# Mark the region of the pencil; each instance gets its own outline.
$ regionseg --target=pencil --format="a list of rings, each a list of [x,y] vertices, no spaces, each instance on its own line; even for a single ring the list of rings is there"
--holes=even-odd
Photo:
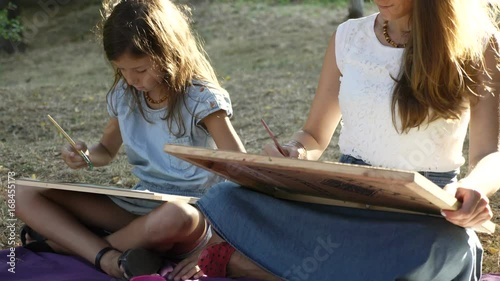
[[[268,133],[273,141],[278,150],[283,156],[287,156],[287,155],[282,147],[275,136],[270,129],[266,123],[262,118],[261,121],[261,122]]]
[[[76,151],[77,151],[80,156],[84,159],[88,166],[91,171],[93,168],[93,164],[87,155],[81,150],[80,150],[76,147],[76,143],[53,118],[49,115],[47,115],[47,116],[52,123],[56,128],[64,137],[74,149]]]

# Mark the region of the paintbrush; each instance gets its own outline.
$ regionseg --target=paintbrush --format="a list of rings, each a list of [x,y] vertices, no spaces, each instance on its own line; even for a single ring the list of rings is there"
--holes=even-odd
[[[92,170],[93,168],[93,164],[87,155],[83,151],[78,149],[75,142],[63,129],[50,115],[47,115],[49,119],[56,128],[64,137],[79,155],[84,159],[87,164],[89,169]]]
[[[261,121],[261,122],[270,136],[279,152],[284,156],[287,156],[287,154],[283,148],[280,144],[275,136],[266,123],[262,118]]]

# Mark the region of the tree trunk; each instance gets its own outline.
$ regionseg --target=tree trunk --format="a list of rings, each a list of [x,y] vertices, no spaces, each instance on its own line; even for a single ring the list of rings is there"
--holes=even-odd
[[[349,11],[348,18],[358,18],[363,16],[364,5],[364,1],[362,0],[350,0],[349,7]]]

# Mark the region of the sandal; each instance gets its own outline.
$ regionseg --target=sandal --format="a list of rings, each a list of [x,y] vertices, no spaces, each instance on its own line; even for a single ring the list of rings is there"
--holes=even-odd
[[[21,229],[20,235],[20,239],[23,247],[33,252],[46,252],[55,253],[55,251],[46,243],[47,239],[46,238],[35,231],[30,227],[28,225],[24,224]],[[26,235],[29,235],[34,241],[27,243],[26,239]]]
[[[112,250],[116,250],[117,251],[116,249],[108,246],[100,250],[96,255],[94,263],[94,267],[99,271],[104,272],[101,267],[101,260],[104,255],[108,252]]]
[[[120,256],[118,261],[118,265],[124,272],[127,278],[131,278],[136,276],[156,274],[160,270],[164,263],[164,261],[162,257],[156,253],[145,249],[138,248],[136,249],[130,249],[126,251]]]
[[[209,246],[203,250],[198,259],[198,265],[203,272],[207,277],[226,277],[227,273],[227,266],[232,255],[236,249],[226,242],[223,242]]]
[[[48,240],[46,238],[34,230],[26,224],[21,227],[20,236],[20,240],[23,247],[34,252],[46,252],[55,253],[54,249],[51,248],[46,241]],[[110,234],[110,233],[102,229],[93,227],[88,229],[100,237],[104,237]],[[29,235],[33,241],[28,244],[26,240],[26,235]]]

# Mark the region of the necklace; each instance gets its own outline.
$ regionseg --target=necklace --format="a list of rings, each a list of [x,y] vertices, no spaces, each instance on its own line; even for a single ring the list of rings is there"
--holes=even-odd
[[[163,102],[167,99],[167,95],[165,95],[161,98],[159,100],[155,100],[153,99],[149,96],[148,92],[144,92],[144,95],[147,101],[153,104],[159,104]]]
[[[397,48],[405,48],[406,46],[406,44],[399,44],[393,41],[390,37],[388,33],[388,21],[385,21],[383,25],[383,34],[387,43],[388,43],[394,47]]]

